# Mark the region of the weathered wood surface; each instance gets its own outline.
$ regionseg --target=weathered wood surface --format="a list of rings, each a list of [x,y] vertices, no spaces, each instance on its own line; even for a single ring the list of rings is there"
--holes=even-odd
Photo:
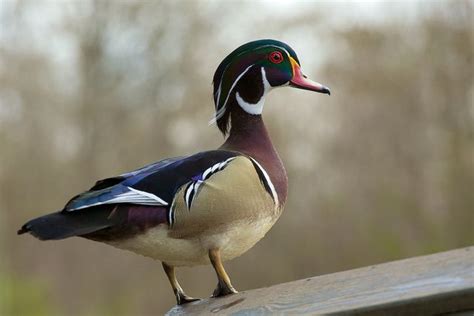
[[[354,314],[375,315],[429,315],[451,313],[448,315],[474,315],[474,246],[436,254],[397,261],[326,275],[306,279],[248,291],[218,299],[209,298],[198,302],[172,308],[167,315],[181,315],[185,314],[200,315],[218,314],[249,315],[288,314],[327,314],[350,315]]]

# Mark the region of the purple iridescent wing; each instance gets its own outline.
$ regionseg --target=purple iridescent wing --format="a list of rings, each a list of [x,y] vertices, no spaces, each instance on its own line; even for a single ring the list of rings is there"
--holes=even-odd
[[[167,159],[131,172],[120,175],[120,176],[99,181],[88,191],[81,194],[75,197],[68,202],[64,209],[66,212],[89,208],[95,206],[111,204],[130,204],[151,206],[168,208],[172,202],[175,194],[182,185],[192,182],[196,182],[198,177],[202,177],[205,172],[210,168],[218,169],[221,163],[240,154],[236,152],[220,150],[215,150],[200,153],[190,156]]]

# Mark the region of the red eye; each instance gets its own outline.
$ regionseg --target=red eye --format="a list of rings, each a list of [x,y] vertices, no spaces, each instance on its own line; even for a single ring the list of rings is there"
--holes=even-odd
[[[277,51],[273,51],[275,52],[270,53],[269,58],[272,63],[278,64],[282,62],[283,61],[283,57],[281,53],[282,52]]]

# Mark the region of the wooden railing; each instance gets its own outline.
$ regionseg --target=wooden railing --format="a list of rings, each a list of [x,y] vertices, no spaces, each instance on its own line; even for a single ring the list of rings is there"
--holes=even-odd
[[[216,299],[212,298],[189,304],[172,308],[167,315],[226,314],[242,315],[295,314],[380,315],[474,315],[474,247],[460,249],[376,265],[352,270],[305,279],[264,288],[246,291],[233,295]]]

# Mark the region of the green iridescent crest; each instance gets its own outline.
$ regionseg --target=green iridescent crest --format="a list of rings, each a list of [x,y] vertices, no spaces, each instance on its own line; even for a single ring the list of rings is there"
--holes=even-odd
[[[253,67],[263,67],[270,73],[267,78],[272,86],[276,86],[284,83],[291,79],[291,69],[290,56],[299,63],[298,59],[293,49],[284,43],[276,40],[265,39],[251,42],[245,44],[236,49],[223,60],[215,72],[213,82],[214,88],[215,116],[214,120],[217,121],[225,114],[228,100],[240,79]],[[278,59],[279,56],[272,56],[274,52],[279,52],[282,59]]]

